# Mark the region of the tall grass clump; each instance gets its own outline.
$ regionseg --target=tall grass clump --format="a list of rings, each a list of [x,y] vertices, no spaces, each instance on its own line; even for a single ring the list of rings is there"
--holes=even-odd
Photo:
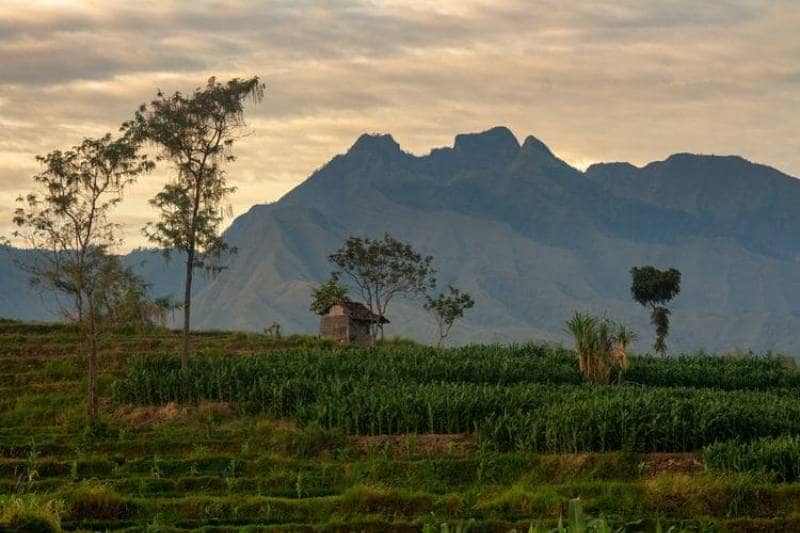
[[[785,435],[774,438],[763,438],[747,442],[737,439],[712,444],[704,449],[704,458],[706,467],[709,471],[718,472],[745,472],[765,475],[771,480],[783,482],[792,482],[800,480],[800,435]]]
[[[608,384],[610,379],[612,368],[616,367],[622,370],[628,368],[627,346],[635,337],[634,332],[628,328],[605,319],[582,313],[576,313],[566,324],[566,329],[573,335],[579,370],[593,383],[600,384]]]

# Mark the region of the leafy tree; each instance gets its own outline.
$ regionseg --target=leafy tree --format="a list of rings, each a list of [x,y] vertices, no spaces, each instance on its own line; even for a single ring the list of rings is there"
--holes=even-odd
[[[423,256],[416,252],[410,244],[396,240],[387,233],[382,239],[373,239],[354,236],[349,237],[341,248],[329,256],[329,260],[351,279],[370,311],[384,319],[389,302],[399,295],[420,295],[435,287],[435,271],[431,265],[433,258],[429,256]],[[383,320],[379,320],[372,332],[373,342],[379,333],[383,339]]]
[[[426,295],[426,301],[423,307],[432,314],[435,318],[438,330],[438,337],[437,346],[441,347],[451,328],[456,320],[463,317],[465,310],[472,308],[474,305],[474,301],[470,295],[455,288],[449,285],[447,294],[442,293],[434,297]]]
[[[681,273],[676,269],[660,270],[652,266],[632,267],[630,271],[632,277],[631,292],[633,299],[642,306],[649,307],[651,311],[651,323],[656,327],[656,339],[654,345],[654,349],[663,355],[667,348],[665,340],[669,331],[669,319],[671,312],[665,305],[680,293]]]
[[[15,210],[13,221],[18,228],[13,235],[40,252],[18,265],[31,275],[31,282],[36,286],[62,294],[71,303],[61,305],[62,314],[67,318],[78,322],[88,347],[88,378],[87,409],[93,422],[97,415],[97,353],[96,342],[101,313],[98,304],[100,294],[108,288],[107,272],[116,259],[108,253],[118,243],[117,226],[108,219],[109,213],[121,201],[123,190],[141,174],[152,168],[152,162],[137,154],[137,144],[129,137],[114,138],[108,134],[98,139],[88,138],[68,151],[54,151],[36,158],[45,169],[33,178],[39,190],[17,200],[22,205]]]
[[[184,316],[181,364],[184,369],[188,367],[189,337],[191,317],[191,299],[193,270],[201,267],[214,274],[223,268],[219,261],[230,249],[220,236],[220,225],[223,219],[222,205],[226,197],[236,190],[228,185],[222,165],[235,159],[231,152],[236,132],[244,127],[244,102],[249,96],[257,103],[263,96],[264,84],[256,77],[244,80],[233,79],[224,84],[218,82],[212,77],[205,88],[197,88],[190,96],[178,92],[168,96],[159,91],[156,99],[149,104],[142,104],[132,120],[123,126],[138,139],[147,140],[160,149],[158,160],[167,160],[173,164],[177,179],[167,184],[150,202],[160,213],[159,221],[146,225],[144,232],[151,241],[161,247],[167,256],[175,250],[185,253],[186,265],[183,310]]]
[[[347,300],[348,291],[348,287],[340,283],[338,273],[332,273],[328,281],[312,289],[312,302],[309,309],[316,314],[323,314],[332,306],[336,304]]]

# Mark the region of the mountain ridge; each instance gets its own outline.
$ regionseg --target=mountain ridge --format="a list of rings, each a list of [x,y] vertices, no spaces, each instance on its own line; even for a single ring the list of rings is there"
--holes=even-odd
[[[317,318],[308,311],[310,287],[324,280],[331,268],[326,258],[351,234],[379,237],[387,232],[434,256],[440,272],[440,286],[454,284],[475,295],[477,306],[454,331],[455,342],[491,341],[564,340],[563,322],[576,310],[604,313],[632,324],[644,340],[651,334],[646,311],[629,300],[628,269],[640,263],[679,267],[684,273],[684,289],[674,305],[672,344],[676,349],[779,349],[800,352],[800,341],[792,334],[800,319],[800,269],[797,264],[800,247],[790,236],[800,228],[800,218],[789,206],[800,199],[800,182],[782,172],[737,156],[709,156],[682,152],[640,167],[624,162],[594,164],[582,172],[562,160],[535,136],[527,136],[521,144],[510,129],[500,126],[481,132],[455,135],[452,146],[433,148],[425,156],[406,153],[390,134],[365,134],[276,202],[254,205],[227,229],[224,237],[240,250],[226,271],[195,291],[196,327],[259,329],[277,319],[289,331],[314,332]],[[431,326],[418,301],[398,301],[389,310],[392,326],[388,332],[428,340]],[[146,271],[162,275],[161,289],[173,284],[180,276],[162,274],[156,260]]]

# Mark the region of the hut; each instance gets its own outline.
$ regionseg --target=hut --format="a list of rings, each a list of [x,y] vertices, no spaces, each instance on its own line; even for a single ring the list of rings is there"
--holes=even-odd
[[[320,321],[320,336],[324,338],[332,338],[344,343],[360,345],[369,345],[371,341],[370,329],[372,325],[380,322],[385,324],[390,321],[371,312],[367,307],[360,303],[351,301],[344,301],[332,305],[321,314]]]

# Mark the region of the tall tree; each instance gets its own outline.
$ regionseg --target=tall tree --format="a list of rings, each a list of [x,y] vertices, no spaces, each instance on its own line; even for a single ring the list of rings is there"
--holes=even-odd
[[[449,333],[455,321],[464,316],[464,312],[474,306],[474,301],[468,293],[463,292],[449,285],[447,293],[442,293],[434,297],[426,294],[424,308],[431,313],[436,321],[438,337],[437,346],[441,347]]]
[[[349,237],[341,248],[329,256],[329,260],[348,276],[360,293],[369,310],[383,319],[386,315],[387,306],[398,295],[420,295],[435,287],[435,271],[431,265],[433,256],[422,256],[413,249],[412,245],[395,239],[387,233],[382,239],[373,239],[354,236]],[[383,320],[378,320],[372,331],[373,342],[378,335],[383,339]]]
[[[632,267],[630,271],[632,277],[631,292],[633,299],[642,306],[649,307],[651,311],[651,322],[656,328],[656,337],[653,348],[662,355],[666,353],[667,346],[665,340],[669,332],[669,319],[671,312],[665,305],[680,293],[681,273],[676,269],[660,270],[652,266]]]
[[[97,379],[97,337],[100,312],[97,305],[100,293],[107,289],[109,265],[117,259],[109,254],[109,250],[119,243],[116,225],[109,220],[110,211],[121,201],[124,188],[135,180],[138,175],[151,169],[153,163],[137,153],[136,143],[129,137],[114,138],[109,134],[97,139],[86,138],[80,145],[66,151],[54,151],[37,159],[45,169],[33,178],[39,190],[17,199],[21,205],[15,210],[13,221],[18,228],[13,234],[28,246],[40,250],[18,265],[30,274],[32,283],[42,288],[58,291],[70,302],[61,306],[66,318],[77,321],[84,339],[88,344],[88,376],[87,409],[92,421],[96,420],[98,407],[96,383]]]
[[[142,104],[132,120],[123,126],[138,139],[149,141],[159,149],[158,160],[170,161],[174,167],[175,179],[166,185],[150,202],[160,213],[158,222],[146,225],[144,231],[148,238],[162,249],[167,256],[173,251],[183,252],[186,261],[183,312],[183,341],[181,359],[182,368],[188,368],[189,340],[193,273],[196,268],[204,268],[210,272],[218,272],[222,267],[219,261],[230,249],[220,236],[220,226],[223,219],[223,203],[226,197],[235,191],[235,187],[228,186],[222,165],[235,159],[231,151],[236,135],[244,126],[244,103],[249,97],[256,103],[263,98],[264,86],[257,77],[243,80],[237,78],[220,84],[213,76],[204,88],[197,88],[190,96],[178,92],[168,96],[159,91],[156,99],[149,104]]]

